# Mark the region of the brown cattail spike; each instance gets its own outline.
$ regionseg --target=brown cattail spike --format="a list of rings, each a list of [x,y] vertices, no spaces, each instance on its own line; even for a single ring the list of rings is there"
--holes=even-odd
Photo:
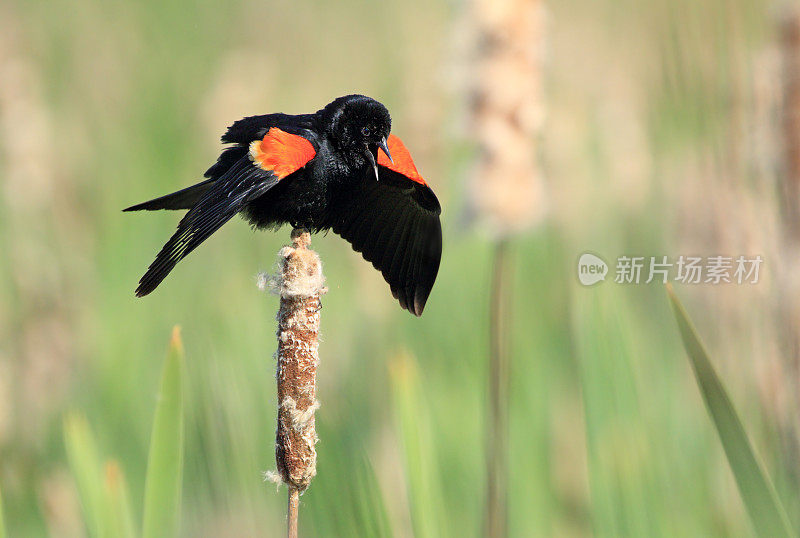
[[[540,221],[546,213],[545,191],[537,155],[537,147],[544,120],[544,106],[542,77],[545,22],[545,9],[542,0],[475,0],[472,4],[476,46],[474,62],[472,92],[472,132],[479,147],[480,154],[471,188],[469,215],[498,237],[504,237],[527,229]]]
[[[317,441],[314,412],[319,406],[316,396],[316,372],[319,361],[318,348],[321,302],[320,297],[325,291],[321,262],[318,255],[308,248],[310,241],[310,232],[296,228],[291,234],[293,245],[285,247],[279,253],[280,273],[275,277],[274,288],[280,296],[277,337],[278,342],[277,357],[278,421],[276,436],[276,455],[277,469],[283,482],[292,490],[304,491],[316,473],[316,456],[315,445]]]
[[[783,60],[783,87],[784,181],[784,198],[785,208],[784,221],[788,239],[795,244],[800,243],[800,8],[793,6],[786,9],[781,22],[781,29]]]

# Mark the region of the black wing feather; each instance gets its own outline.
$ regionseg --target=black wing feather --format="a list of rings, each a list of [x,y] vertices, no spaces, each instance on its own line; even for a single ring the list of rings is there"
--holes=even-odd
[[[391,254],[390,262],[386,264],[386,266],[390,281],[398,281],[400,277],[400,271],[404,258],[404,250],[399,248],[395,249],[387,249],[387,253]],[[409,224],[413,221],[413,217],[410,212],[406,212],[401,221],[397,224],[401,234],[395,238],[396,244],[400,244],[405,245],[410,234],[410,228]]]
[[[243,208],[247,202],[263,194],[280,180],[274,175],[255,167],[249,159],[243,157],[218,179],[212,185],[201,199],[186,214],[181,220],[175,233],[161,250],[140,281],[135,294],[140,297],[149,294],[159,285],[179,261],[191,252]]]
[[[389,284],[393,295],[403,307],[417,316],[421,315],[437,275],[441,257],[442,241],[440,219],[441,207],[431,189],[383,166],[379,166],[379,182],[369,171],[358,185],[331,205],[330,227],[343,238],[381,273]]]
[[[277,127],[289,133],[303,136],[311,140],[314,136],[313,128],[314,116],[310,114],[289,115],[281,113],[270,114],[246,117],[236,121],[230,126],[221,138],[221,142],[241,144],[245,146],[253,140],[263,137],[271,127]]]

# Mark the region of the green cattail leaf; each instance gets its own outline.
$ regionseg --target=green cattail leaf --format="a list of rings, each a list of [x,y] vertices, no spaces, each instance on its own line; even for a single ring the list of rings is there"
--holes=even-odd
[[[771,483],[758,461],[742,424],[725,389],[688,315],[672,289],[668,284],[667,290],[685,348],[702,395],[721,441],[747,511],[750,516],[757,534],[766,537],[785,537],[796,536],[791,529],[784,509]]]
[[[2,492],[0,489],[0,538],[6,538],[7,535],[5,527],[4,516],[3,503]]]
[[[63,430],[66,450],[70,468],[76,484],[86,524],[90,535],[96,537],[105,537],[110,535],[107,523],[107,504],[100,469],[100,462],[95,442],[88,423],[83,415],[71,414],[65,418]]]
[[[183,358],[184,354],[179,328],[175,326],[162,375],[152,432],[145,485],[143,528],[143,538],[162,538],[175,535],[179,519],[183,457]]]
[[[365,535],[388,538],[393,536],[383,494],[380,489],[374,469],[367,457],[362,453],[354,459],[353,465],[354,469],[354,481],[356,492],[356,513],[356,520],[361,522]]]
[[[105,466],[105,479],[104,483],[106,499],[108,504],[108,528],[110,536],[122,538],[134,538],[137,534],[135,530],[131,507],[128,487],[123,473],[118,463],[112,460],[107,462]]]
[[[583,405],[591,522],[596,536],[644,536],[653,537],[670,534],[662,530],[667,523],[660,520],[661,514],[648,509],[660,499],[652,493],[657,481],[651,452],[645,441],[644,421],[642,415],[642,398],[637,390],[632,338],[627,329],[632,325],[624,308],[619,308],[621,299],[614,289],[598,287],[575,295],[572,307],[574,340]]]
[[[393,389],[395,413],[399,426],[405,457],[405,467],[411,517],[415,536],[422,538],[431,538],[445,535],[443,531],[446,527],[440,516],[445,513],[442,498],[440,484],[428,409],[425,405],[419,385],[419,376],[415,360],[409,354],[401,353],[391,364],[391,380]]]

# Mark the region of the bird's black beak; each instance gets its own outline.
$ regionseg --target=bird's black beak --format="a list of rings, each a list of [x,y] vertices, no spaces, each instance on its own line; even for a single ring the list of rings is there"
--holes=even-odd
[[[366,155],[373,168],[376,180],[379,180],[378,169],[375,155],[373,155],[373,152],[367,147]]]
[[[379,145],[380,149],[384,152],[391,162],[393,163],[393,160],[388,147],[386,138],[383,138],[380,144]]]

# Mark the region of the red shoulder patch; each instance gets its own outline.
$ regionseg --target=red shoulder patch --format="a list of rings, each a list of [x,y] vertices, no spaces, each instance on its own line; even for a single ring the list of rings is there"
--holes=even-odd
[[[301,168],[317,155],[313,146],[308,140],[301,136],[288,133],[278,128],[272,127],[262,139],[253,141],[250,145],[250,157],[255,165],[274,174],[281,180],[285,177]]]
[[[378,164],[392,170],[405,176],[412,181],[427,186],[426,182],[420,175],[407,149],[403,143],[397,136],[390,134],[387,139],[387,143],[394,162],[390,161],[383,151],[379,150],[377,160]]]

